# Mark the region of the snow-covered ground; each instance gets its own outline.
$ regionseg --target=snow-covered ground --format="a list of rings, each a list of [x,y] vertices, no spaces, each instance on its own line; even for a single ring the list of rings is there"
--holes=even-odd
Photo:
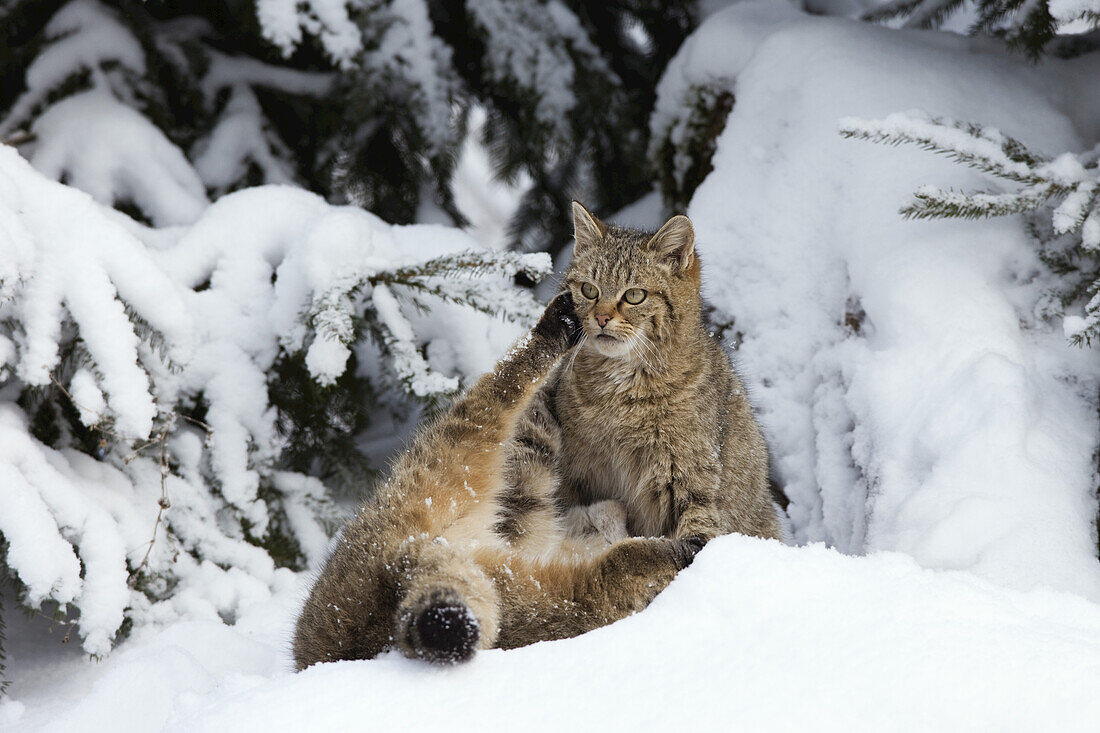
[[[0,704],[0,728],[13,731],[150,730],[500,729],[989,730],[1094,730],[1100,715],[1100,570],[1095,536],[1098,360],[1096,352],[1068,346],[1059,323],[1038,318],[1035,305],[1050,283],[1018,221],[906,222],[896,211],[922,183],[964,189],[993,185],[977,174],[929,153],[842,139],[837,128],[842,117],[876,118],[911,109],[994,125],[1047,154],[1088,148],[1100,135],[1096,60],[1048,61],[1038,67],[989,45],[946,34],[898,31],[796,13],[783,3],[742,3],[714,13],[678,54],[661,85],[654,130],[675,129],[692,84],[726,85],[737,97],[707,179],[691,201],[708,299],[733,325],[741,365],[770,440],[780,480],[790,496],[795,546],[739,537],[718,538],[645,612],[582,637],[505,652],[489,651],[460,668],[431,668],[396,656],[290,671],[288,634],[310,578],[282,570],[234,597],[232,626],[207,613],[140,628],[102,662],[91,662],[47,622],[7,613],[9,697]],[[655,196],[625,214],[652,225]]]
[[[508,651],[488,650],[461,668],[433,668],[392,654],[376,660],[319,665],[299,674],[289,672],[288,629],[301,588],[289,588],[250,607],[233,628],[211,621],[186,622],[139,636],[93,668],[74,657],[42,659],[37,638],[11,644],[17,664],[24,645],[36,643],[11,702],[0,705],[0,719],[13,731],[134,731],[475,730],[846,730],[1090,731],[1100,713],[1100,607],[1079,597],[1048,590],[1010,591],[966,573],[922,569],[909,557],[891,552],[855,558],[817,545],[795,549],[773,542],[730,536],[713,541],[645,612],[578,638]]]

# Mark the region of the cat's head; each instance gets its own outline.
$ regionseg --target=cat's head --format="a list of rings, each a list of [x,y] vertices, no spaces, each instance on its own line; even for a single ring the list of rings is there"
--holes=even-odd
[[[661,342],[668,343],[678,318],[699,309],[700,265],[694,249],[694,230],[687,216],[674,216],[656,234],[604,224],[578,203],[574,202],[575,243],[572,261],[565,274],[564,285],[572,293],[576,312],[586,335],[585,345],[608,357],[645,360],[646,353]]]

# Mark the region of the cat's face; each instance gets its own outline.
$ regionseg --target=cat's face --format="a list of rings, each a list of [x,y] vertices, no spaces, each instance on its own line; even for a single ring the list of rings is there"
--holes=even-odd
[[[654,350],[669,337],[675,309],[687,293],[698,291],[698,268],[693,252],[693,233],[687,217],[675,217],[656,234],[604,225],[575,202],[576,243],[573,260],[566,273],[565,284],[572,294],[576,312],[585,332],[584,346],[610,358],[653,363],[659,356]]]

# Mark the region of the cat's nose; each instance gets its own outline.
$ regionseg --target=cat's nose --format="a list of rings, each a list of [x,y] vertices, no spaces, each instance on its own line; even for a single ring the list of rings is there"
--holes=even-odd
[[[604,314],[597,314],[595,317],[598,324],[603,329],[610,320],[613,316]]]

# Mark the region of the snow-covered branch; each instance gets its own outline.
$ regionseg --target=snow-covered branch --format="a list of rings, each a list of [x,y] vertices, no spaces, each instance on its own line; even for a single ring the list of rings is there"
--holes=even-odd
[[[889,115],[881,120],[866,121],[855,118],[843,118],[838,122],[841,136],[895,145],[906,143],[914,144],[926,150],[943,154],[981,171],[1017,182],[1031,184],[1043,182],[1035,170],[1045,161],[1029,152],[1023,144],[995,129],[968,122],[930,116],[917,111]]]
[[[882,120],[840,119],[839,128],[841,136],[894,145],[908,143],[948,157],[985,173],[1020,185],[1016,190],[963,192],[926,185],[916,190],[914,200],[900,209],[903,216],[915,218],[983,218],[1030,212],[1043,211],[1055,236],[1075,237],[1080,263],[1072,266],[1073,276],[1089,283],[1083,290],[1093,296],[1084,306],[1085,317],[1067,316],[1063,322],[1066,333],[1074,343],[1090,343],[1093,338],[1100,337],[1100,273],[1097,261],[1100,243],[1100,148],[1075,154],[1067,152],[1051,158],[1030,150],[1022,143],[993,128],[949,119],[932,117],[920,112],[892,114]],[[1068,291],[1077,292],[1083,288],[1073,286]]]
[[[902,26],[908,28],[936,28],[967,6],[973,20],[971,33],[981,32],[1004,37],[1010,46],[1022,49],[1034,58],[1038,57],[1045,45],[1057,36],[1063,27],[1076,21],[1089,21],[1094,27],[1100,20],[1100,3],[1095,0],[890,0],[862,14],[863,19],[876,22],[903,19]],[[1069,39],[1078,29],[1064,36]]]

